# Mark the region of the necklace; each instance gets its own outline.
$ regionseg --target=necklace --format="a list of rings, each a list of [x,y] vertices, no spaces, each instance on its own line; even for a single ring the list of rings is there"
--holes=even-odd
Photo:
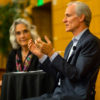
[[[24,62],[28,54],[28,52],[22,52],[22,61]]]
[[[22,55],[23,58],[26,58],[28,56],[26,55]]]

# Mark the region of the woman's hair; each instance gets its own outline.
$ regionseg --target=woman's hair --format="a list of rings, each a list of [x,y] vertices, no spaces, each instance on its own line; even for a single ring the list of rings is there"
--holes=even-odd
[[[39,36],[37,33],[36,28],[36,26],[31,24],[26,20],[22,18],[17,18],[19,19],[14,20],[13,24],[11,26],[9,31],[10,33],[10,41],[13,49],[17,49],[21,46],[17,43],[15,33],[16,25],[20,24],[24,24],[27,28],[29,31],[31,35],[33,40],[37,39]]]
[[[79,1],[75,1],[68,3],[68,5],[66,6],[74,5],[72,4],[76,5],[76,9],[75,7],[76,13],[79,17],[80,16],[83,14],[85,15],[85,21],[84,19],[85,24],[89,27],[91,20],[92,14],[90,8],[88,7],[89,6],[84,3]]]

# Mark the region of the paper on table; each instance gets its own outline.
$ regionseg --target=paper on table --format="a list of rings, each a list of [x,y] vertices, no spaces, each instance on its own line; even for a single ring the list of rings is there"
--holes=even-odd
[[[13,73],[19,73],[17,74],[22,73],[27,73],[24,71],[21,71],[17,72],[10,72]]]
[[[43,72],[43,70],[37,70],[35,71],[28,71],[31,72]]]
[[[21,73],[33,72],[43,72],[43,70],[37,70],[35,71],[25,71],[13,72],[12,73],[20,74]]]

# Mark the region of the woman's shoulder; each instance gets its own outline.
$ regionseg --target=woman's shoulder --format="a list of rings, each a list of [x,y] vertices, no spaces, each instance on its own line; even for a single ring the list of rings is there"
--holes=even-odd
[[[9,52],[12,53],[16,53],[18,51],[15,49],[13,49]]]
[[[16,49],[12,49],[9,53],[9,56],[13,56],[16,55],[17,51]]]

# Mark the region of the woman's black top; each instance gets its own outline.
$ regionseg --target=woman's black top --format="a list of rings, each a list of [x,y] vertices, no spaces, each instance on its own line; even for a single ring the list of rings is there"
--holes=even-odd
[[[6,67],[6,72],[16,72],[17,71],[16,68],[16,55],[17,53],[20,59],[20,61],[23,67],[22,59],[21,50],[22,49],[17,49],[19,50],[12,50],[9,55],[8,58],[7,64]],[[32,71],[40,69],[38,66],[39,63],[38,58],[38,57],[33,54],[30,65],[29,66],[27,70],[28,71]],[[29,54],[31,53],[30,51]]]

